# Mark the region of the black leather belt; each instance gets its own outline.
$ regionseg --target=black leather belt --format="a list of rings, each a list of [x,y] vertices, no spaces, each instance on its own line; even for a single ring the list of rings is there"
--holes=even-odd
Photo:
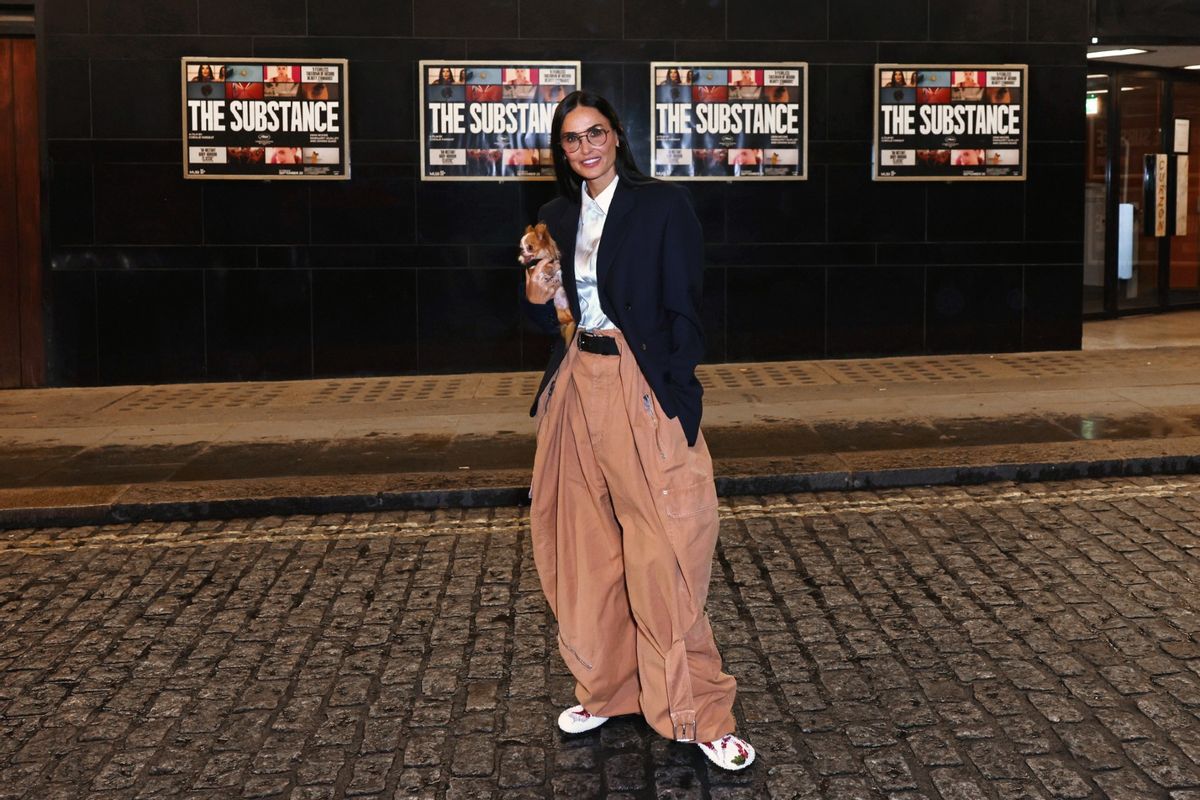
[[[619,356],[619,350],[615,338],[591,333],[587,331],[580,331],[578,335],[578,347],[581,351],[603,355]]]

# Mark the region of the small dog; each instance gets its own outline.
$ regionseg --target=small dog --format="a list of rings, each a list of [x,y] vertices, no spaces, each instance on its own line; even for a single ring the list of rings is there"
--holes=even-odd
[[[528,226],[520,240],[518,261],[528,270],[535,269],[538,262],[546,258],[552,259],[547,265],[532,275],[532,279],[548,289],[553,290],[553,301],[561,334],[565,341],[569,344],[576,330],[576,322],[573,318],[566,293],[563,287],[561,267],[559,263],[560,251],[544,223],[539,222],[535,225]]]

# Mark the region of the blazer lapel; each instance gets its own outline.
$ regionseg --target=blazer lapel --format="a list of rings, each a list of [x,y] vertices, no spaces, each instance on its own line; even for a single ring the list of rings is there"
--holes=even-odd
[[[597,286],[603,287],[609,274],[611,265],[629,227],[624,224],[624,219],[636,204],[634,192],[625,181],[619,181],[617,186],[605,220],[597,258]]]
[[[563,286],[566,292],[572,314],[576,322],[581,321],[581,314],[574,271],[575,263],[574,255],[581,207],[580,203],[566,203],[556,228],[561,238],[556,239],[560,252],[560,262]]]

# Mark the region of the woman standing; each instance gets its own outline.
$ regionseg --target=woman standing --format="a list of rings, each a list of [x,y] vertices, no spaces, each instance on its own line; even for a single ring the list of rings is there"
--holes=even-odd
[[[568,344],[558,337],[531,412],[538,426],[530,518],[535,560],[545,595],[558,620],[560,652],[574,676],[579,704],[562,712],[557,723],[568,734],[592,730],[616,715],[640,713],[662,737],[696,744],[713,763],[731,771],[747,767],[756,755],[748,743],[733,735],[736,680],[724,673],[704,607],[719,524],[711,461],[700,427],[702,389],[693,372],[704,351],[699,310],[703,267],[702,232],[684,190],[647,177],[638,170],[616,112],[603,97],[577,90],[558,104],[550,135],[559,196],[538,211],[561,250],[562,279],[579,332]],[[556,331],[556,317],[545,286],[526,280],[527,312],[549,333]]]

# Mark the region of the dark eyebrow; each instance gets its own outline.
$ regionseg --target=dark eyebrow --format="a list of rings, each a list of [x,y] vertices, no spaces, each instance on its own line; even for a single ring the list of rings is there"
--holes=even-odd
[[[565,132],[561,134],[563,137],[572,135],[577,136],[585,134],[594,129],[602,128],[602,123],[597,123],[591,126],[590,126],[582,131],[571,131]]]

